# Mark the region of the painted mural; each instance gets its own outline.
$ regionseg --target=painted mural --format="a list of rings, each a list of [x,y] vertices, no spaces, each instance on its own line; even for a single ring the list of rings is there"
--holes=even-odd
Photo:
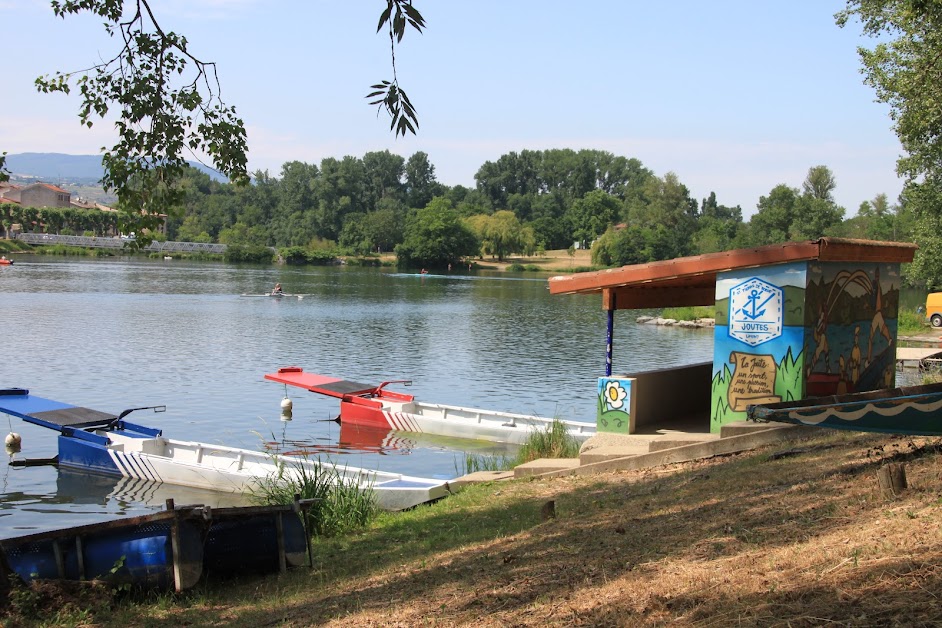
[[[711,429],[716,432],[724,423],[746,419],[745,409],[750,405],[775,402],[888,388],[895,385],[895,358],[900,280],[899,263],[852,264],[812,261],[721,273],[716,284],[716,321],[712,389]]]
[[[852,266],[845,264],[813,262],[808,264],[808,279],[806,299],[805,377],[807,397],[858,392],[893,387],[895,383],[895,359],[900,280],[898,264],[881,263]]]
[[[597,415],[597,431],[602,432],[628,434],[630,426],[631,378],[601,377],[598,384]]]
[[[801,399],[803,381],[801,369],[805,330],[804,306],[807,265],[802,262],[755,269],[738,270],[719,274],[716,285],[716,318],[711,405],[711,431],[717,432],[724,423],[745,419],[748,405]]]

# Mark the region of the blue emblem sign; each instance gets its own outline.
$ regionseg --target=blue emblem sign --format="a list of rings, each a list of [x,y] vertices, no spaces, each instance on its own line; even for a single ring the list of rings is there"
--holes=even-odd
[[[753,347],[782,335],[784,301],[782,289],[756,277],[732,287],[729,294],[729,320],[728,335]]]

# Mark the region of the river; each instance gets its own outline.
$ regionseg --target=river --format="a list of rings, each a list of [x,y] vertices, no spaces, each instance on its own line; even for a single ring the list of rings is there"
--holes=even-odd
[[[251,266],[171,260],[18,256],[15,266],[0,267],[0,319],[3,323],[0,387],[25,387],[38,396],[112,412],[137,406],[167,405],[166,413],[136,412],[133,421],[164,430],[165,436],[249,448],[307,452],[342,464],[448,479],[461,473],[465,453],[510,453],[502,446],[393,433],[373,443],[349,443],[335,422],[338,401],[295,389],[287,391],[294,404],[293,421],[278,419],[285,387],[263,380],[263,375],[285,365],[372,384],[391,379],[411,379],[410,388],[398,388],[426,401],[594,421],[596,379],[605,372],[605,318],[599,296],[551,296],[544,275],[487,272],[421,277],[378,268]],[[241,504],[234,497],[138,482],[133,484],[45,467],[4,467],[0,471],[0,538],[155,510],[170,496],[178,503]],[[638,312],[620,311],[615,318],[614,372],[643,371],[712,359],[712,332],[634,324]],[[23,449],[14,459],[50,458],[56,454],[56,433],[9,417],[6,428],[23,436]],[[277,282],[304,299],[249,298],[240,295],[265,293]]]

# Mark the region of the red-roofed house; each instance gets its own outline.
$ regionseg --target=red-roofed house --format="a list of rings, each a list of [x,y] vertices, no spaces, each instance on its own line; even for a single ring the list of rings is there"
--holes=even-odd
[[[26,207],[70,207],[71,192],[53,185],[45,183],[34,183],[23,187],[7,189],[2,192],[3,198],[17,202]]]

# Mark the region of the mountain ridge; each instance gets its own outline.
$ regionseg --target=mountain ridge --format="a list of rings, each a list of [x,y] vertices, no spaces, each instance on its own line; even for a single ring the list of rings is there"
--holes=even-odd
[[[104,172],[100,155],[74,155],[62,153],[50,153],[26,152],[24,153],[8,154],[6,158],[6,168],[15,180],[35,180],[49,183],[87,185],[99,185]],[[217,171],[197,162],[189,161],[188,164],[218,181],[227,181],[226,177]]]

